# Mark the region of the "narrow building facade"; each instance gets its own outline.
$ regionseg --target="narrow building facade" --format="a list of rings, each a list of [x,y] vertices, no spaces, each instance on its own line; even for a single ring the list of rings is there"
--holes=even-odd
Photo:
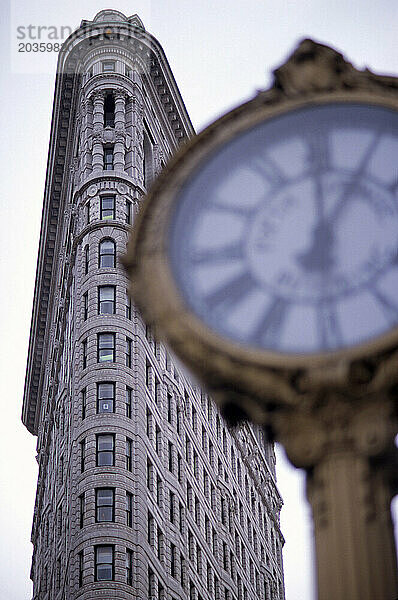
[[[212,401],[185,373],[164,346],[155,340],[127,295],[128,281],[119,259],[126,247],[129,230],[150,183],[170,157],[195,132],[161,45],[147,32],[137,14],[128,18],[115,10],[103,10],[91,21],[86,21],[65,41],[58,63],[22,418],[29,431],[37,437],[38,480],[32,532],[33,554],[31,573],[34,600],[92,600],[96,598],[127,600],[284,600],[281,535],[279,517],[282,502],[276,486],[274,450],[262,431],[246,424],[230,431]]]

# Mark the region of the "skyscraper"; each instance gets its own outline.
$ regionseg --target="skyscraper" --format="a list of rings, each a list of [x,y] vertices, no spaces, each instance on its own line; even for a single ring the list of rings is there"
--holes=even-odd
[[[23,423],[37,438],[38,482],[32,532],[34,549],[31,572],[35,600],[91,600],[95,597],[146,600],[221,600],[284,599],[284,594],[279,517],[282,502],[275,484],[275,455],[263,432],[247,424],[229,431],[211,400],[186,374],[143,322],[127,294],[128,281],[119,260],[125,249],[130,226],[148,186],[172,153],[194,133],[193,128],[163,50],[155,38],[146,32],[137,14],[129,18],[116,11],[104,9],[90,22],[85,20],[63,45],[58,65],[23,408]]]

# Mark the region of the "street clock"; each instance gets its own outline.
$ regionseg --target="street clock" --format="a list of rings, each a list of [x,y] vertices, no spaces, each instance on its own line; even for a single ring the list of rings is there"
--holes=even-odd
[[[282,443],[292,464],[307,469],[307,495],[313,514],[319,600],[352,600],[397,599],[398,584],[390,501],[398,489],[398,453],[394,441],[398,428],[398,79],[356,69],[333,49],[305,39],[285,64],[275,71],[274,85],[210,125],[179,152],[155,182],[135,223],[125,262],[131,281],[131,292],[144,318],[207,387],[231,425],[245,417],[266,426],[269,434]]]
[[[204,380],[229,415],[244,413],[263,423],[270,408],[295,403],[310,380],[321,386],[322,379],[337,378],[343,385],[360,383],[373,376],[378,354],[396,346],[398,339],[398,109],[396,79],[357,71],[335,51],[306,39],[287,63],[275,72],[275,86],[216,121],[184,147],[154,184],[139,217],[127,259],[134,297],[144,316],[199,377]]]

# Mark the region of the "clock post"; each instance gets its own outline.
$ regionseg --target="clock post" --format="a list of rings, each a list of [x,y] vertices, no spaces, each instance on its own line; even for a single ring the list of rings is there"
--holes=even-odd
[[[292,464],[306,471],[308,499],[312,508],[317,566],[318,600],[398,600],[397,564],[390,505],[398,489],[398,450],[394,442],[398,429],[398,90],[398,79],[357,70],[333,49],[308,39],[303,41],[284,65],[275,71],[274,86],[223,116],[183,148],[155,182],[133,228],[125,263],[131,282],[132,294],[145,319],[207,387],[231,426],[246,418],[264,426],[284,447]]]

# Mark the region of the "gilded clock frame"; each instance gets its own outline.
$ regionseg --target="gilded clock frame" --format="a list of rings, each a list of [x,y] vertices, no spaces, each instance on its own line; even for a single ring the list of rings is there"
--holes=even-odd
[[[279,407],[292,407],[307,396],[326,388],[348,389],[361,395],[367,390],[375,391],[395,384],[398,361],[398,327],[368,342],[336,351],[306,354],[285,354],[252,348],[235,343],[211,330],[196,316],[180,294],[168,258],[168,238],[171,219],[179,191],[201,162],[232,139],[259,124],[298,109],[334,103],[353,103],[378,106],[398,111],[398,78],[376,75],[368,71],[358,71],[335,50],[305,39],[286,63],[275,72],[274,86],[217,120],[184,146],[170,162],[152,186],[135,223],[124,262],[131,281],[131,293],[145,320],[155,331],[208,387],[221,404],[231,403],[255,421],[265,423],[269,412]]]

